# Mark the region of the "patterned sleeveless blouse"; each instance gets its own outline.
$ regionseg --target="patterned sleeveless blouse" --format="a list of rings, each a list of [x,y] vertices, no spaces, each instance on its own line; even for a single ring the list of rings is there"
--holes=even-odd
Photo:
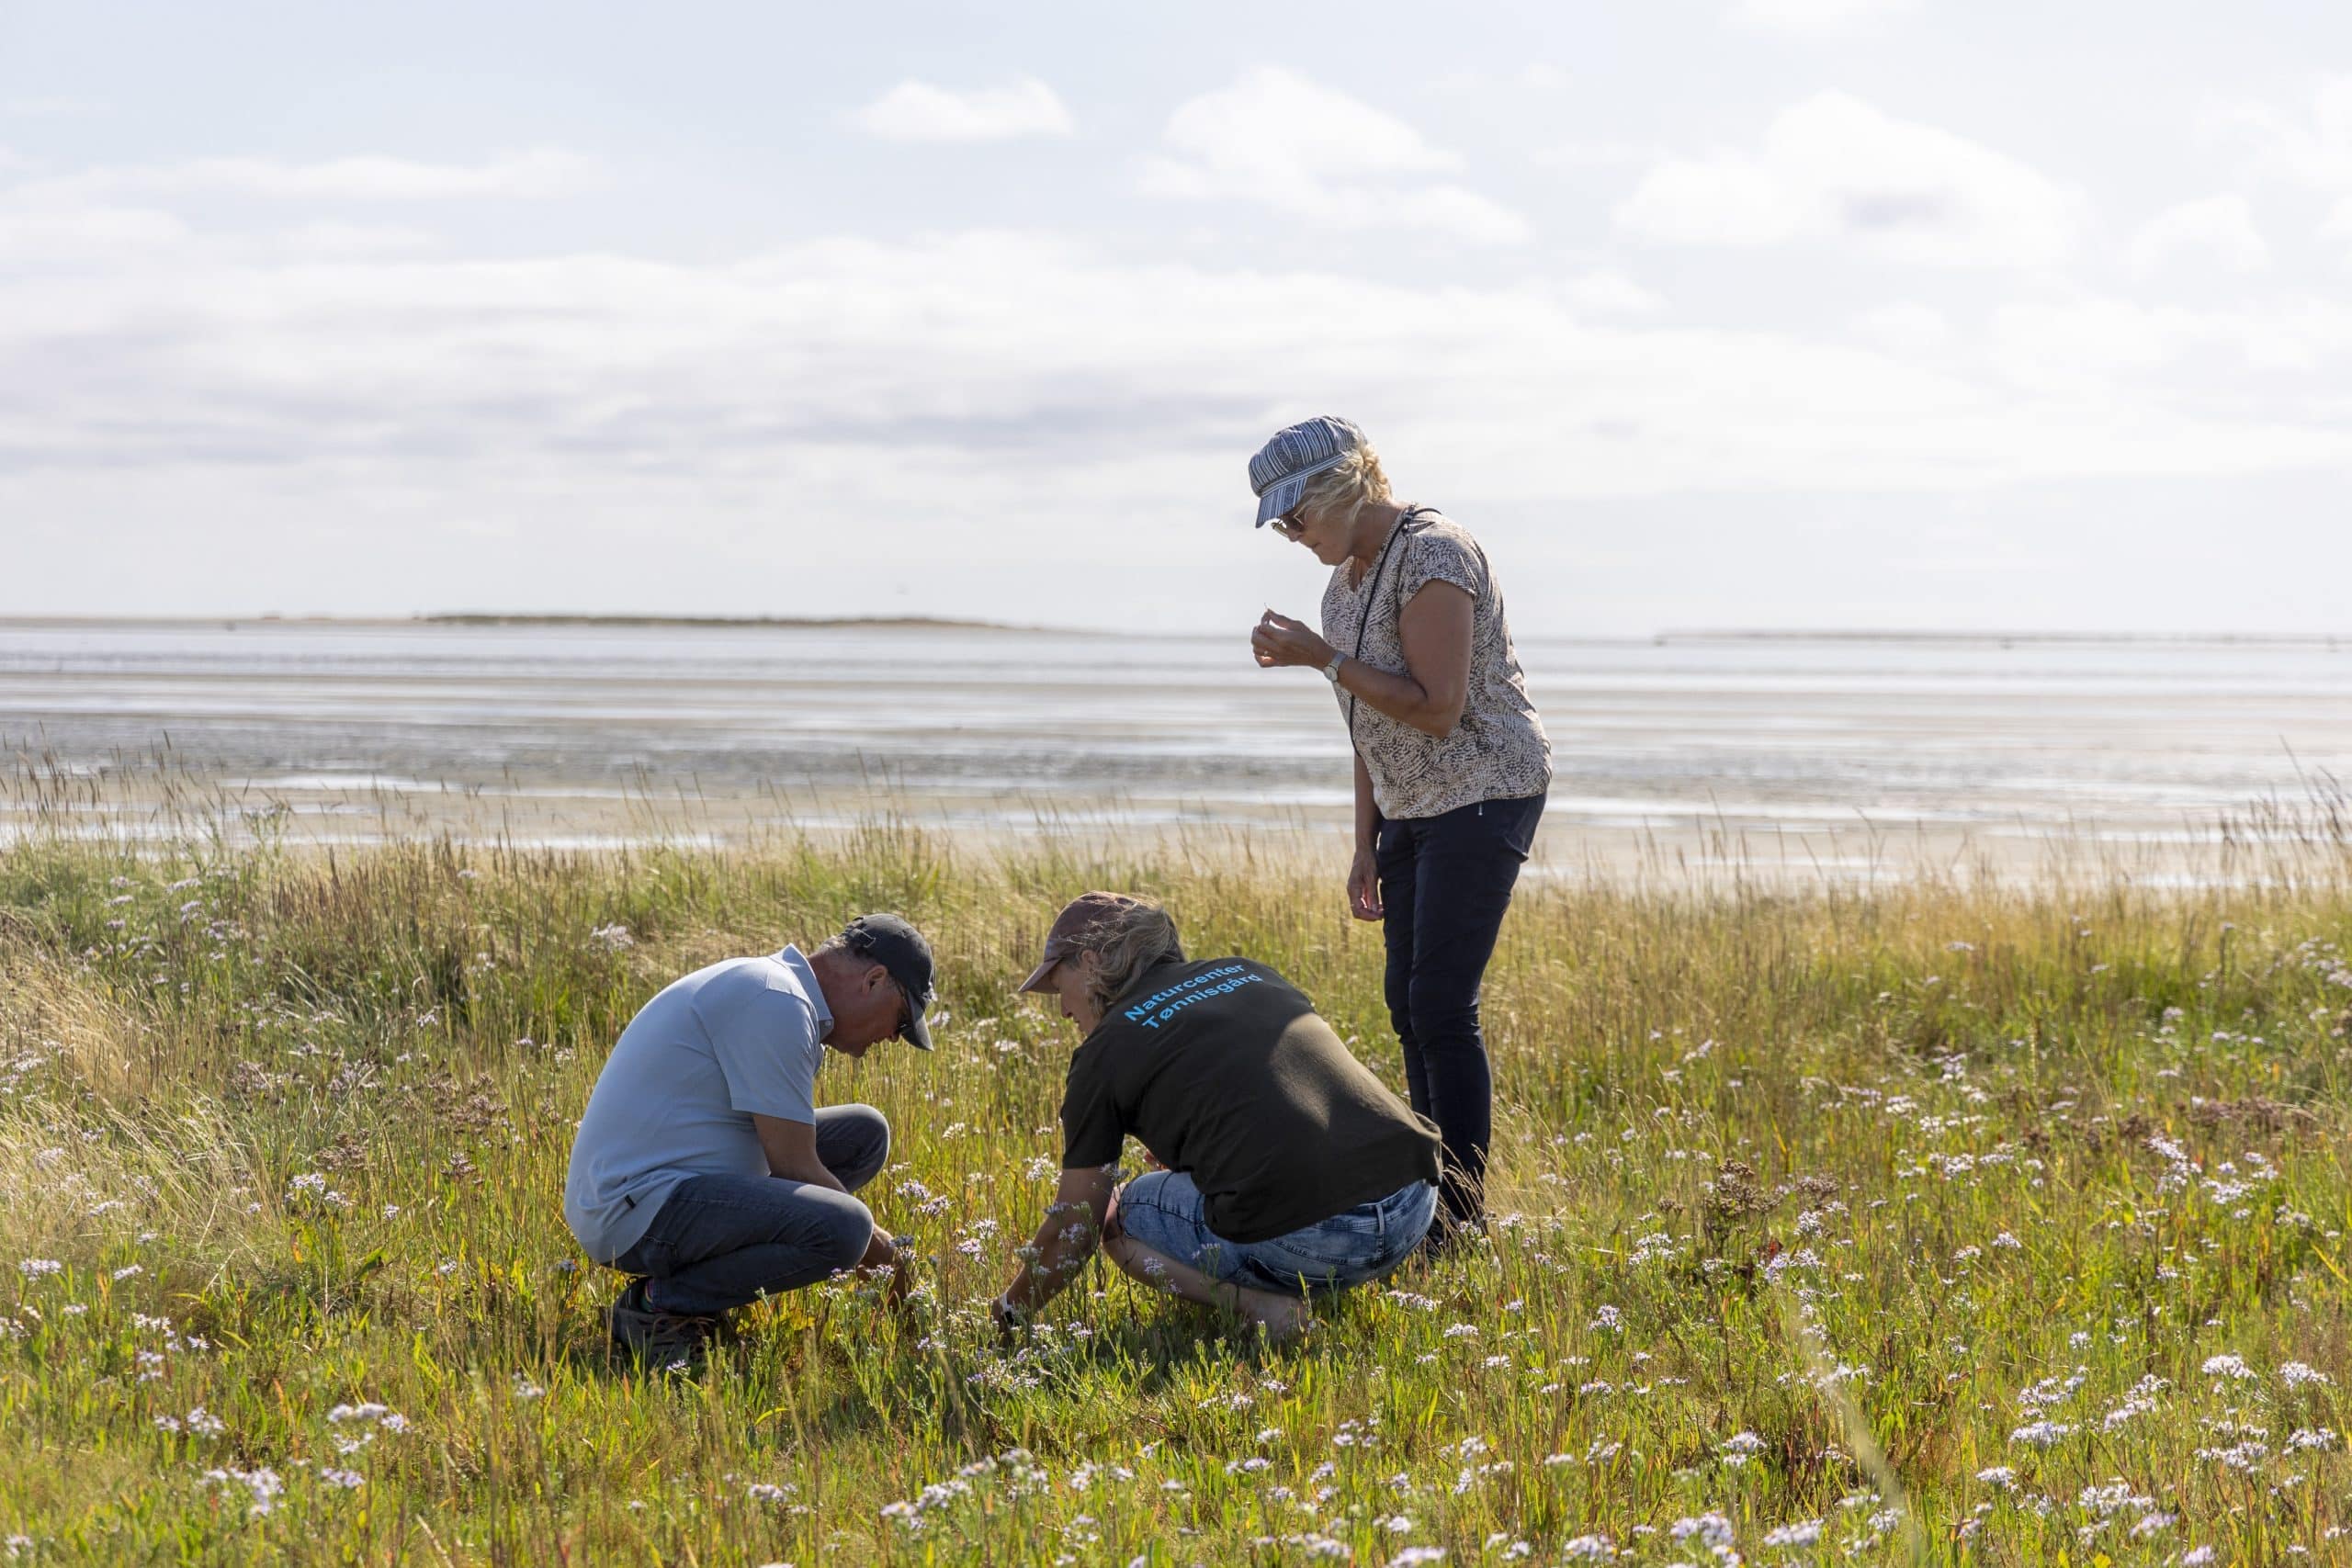
[[[1483,550],[1464,529],[1430,508],[1407,516],[1376,582],[1369,570],[1361,584],[1350,584],[1351,564],[1336,568],[1320,604],[1323,636],[1336,649],[1390,674],[1408,672],[1398,627],[1402,608],[1430,581],[1452,582],[1472,596],[1474,614],[1466,694],[1461,722],[1453,733],[1441,739],[1413,728],[1341,691],[1338,694],[1343,716],[1353,705],[1353,744],[1366,764],[1377,807],[1386,818],[1425,818],[1484,800],[1515,798],[1545,793],[1551,779],[1551,744],[1529,699],[1508,626],[1500,590]],[[1360,651],[1356,641],[1359,623],[1364,627]]]

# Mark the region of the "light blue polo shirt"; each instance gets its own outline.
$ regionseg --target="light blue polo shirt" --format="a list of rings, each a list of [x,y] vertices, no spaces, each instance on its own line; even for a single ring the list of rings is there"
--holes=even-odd
[[[590,1258],[608,1264],[638,1242],[674,1188],[694,1175],[770,1175],[752,1114],[814,1124],[814,1083],[832,1020],[808,959],[788,945],[775,955],[724,960],[675,981],[645,1004],[624,1030],[599,1077],[574,1137],[563,1203],[566,1222]]]

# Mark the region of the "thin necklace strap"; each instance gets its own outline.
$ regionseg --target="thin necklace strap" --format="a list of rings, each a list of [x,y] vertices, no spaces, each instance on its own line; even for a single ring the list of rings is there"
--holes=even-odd
[[[1380,570],[1380,563],[1385,562],[1390,549],[1401,536],[1406,526],[1420,514],[1432,509],[1416,505],[1406,509],[1401,513],[1385,537],[1381,550],[1372,570],[1372,575],[1376,581]],[[1357,582],[1363,581],[1360,574]]]
[[[1407,509],[1392,527],[1374,566],[1370,583],[1366,586],[1361,604],[1353,648],[1350,656],[1360,662],[1373,605],[1377,597],[1385,563],[1396,541],[1402,536],[1408,524],[1428,508],[1415,506]],[[1348,696],[1347,718],[1351,748],[1354,740],[1357,697],[1351,692]]]

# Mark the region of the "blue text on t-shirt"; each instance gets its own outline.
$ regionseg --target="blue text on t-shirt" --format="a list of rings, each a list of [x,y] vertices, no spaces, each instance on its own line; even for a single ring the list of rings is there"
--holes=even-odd
[[[1210,996],[1227,994],[1247,984],[1258,983],[1263,976],[1247,972],[1243,964],[1235,964],[1214,968],[1157,993],[1139,1003],[1122,1010],[1125,1019],[1154,1030],[1173,1018],[1179,1010]]]

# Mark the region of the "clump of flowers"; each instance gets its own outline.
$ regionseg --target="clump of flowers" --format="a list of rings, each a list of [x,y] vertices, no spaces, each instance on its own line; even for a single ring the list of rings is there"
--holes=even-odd
[[[349,1209],[351,1201],[345,1195],[332,1188],[324,1175],[313,1172],[297,1175],[290,1179],[286,1193],[287,1207],[296,1211],[338,1211]]]

